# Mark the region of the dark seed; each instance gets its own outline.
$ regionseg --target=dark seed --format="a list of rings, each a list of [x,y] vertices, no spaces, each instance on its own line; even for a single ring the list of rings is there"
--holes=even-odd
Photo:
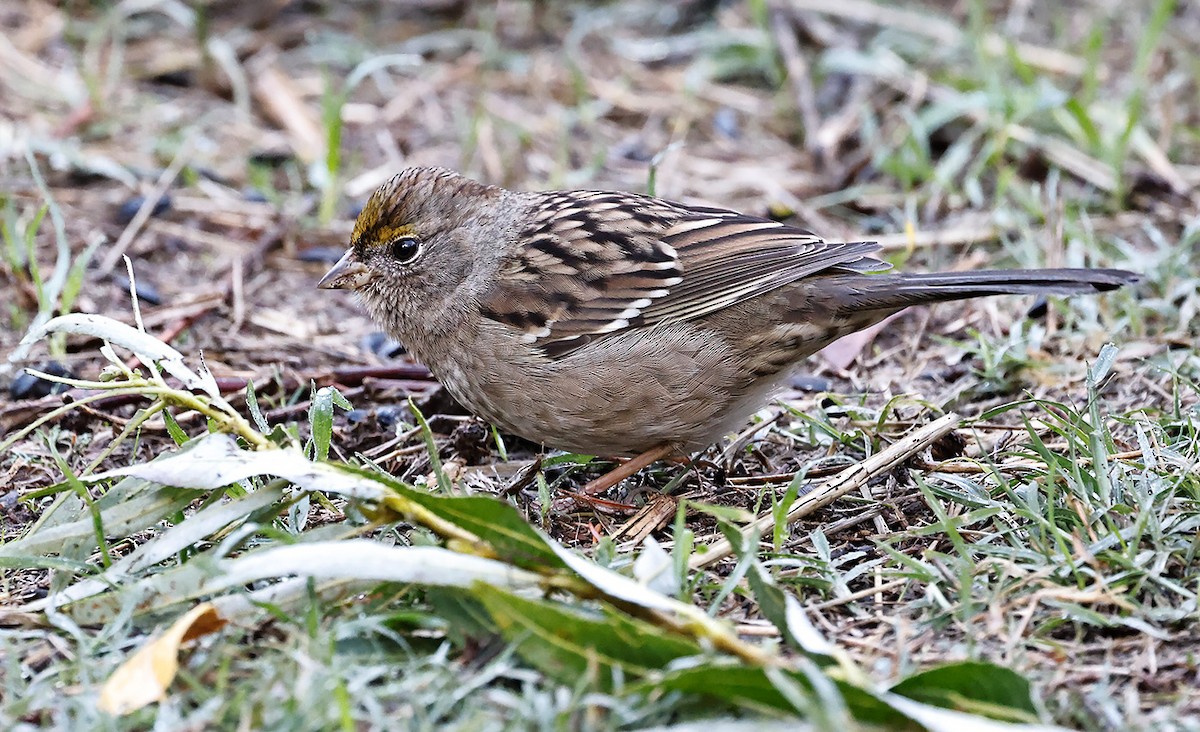
[[[265,150],[254,153],[249,157],[250,164],[268,167],[279,167],[293,159],[293,155],[291,151],[280,147],[279,149]]]
[[[1026,316],[1030,319],[1041,319],[1045,317],[1048,311],[1048,301],[1047,297],[1043,295],[1039,295],[1027,312]]]
[[[128,224],[134,217],[144,204],[146,199],[144,196],[134,196],[123,203],[118,210],[115,217],[118,224]],[[152,217],[160,215],[171,209],[171,201],[169,195],[163,195],[156,201],[151,212]]]
[[[151,81],[164,85],[184,88],[192,86],[193,82],[192,73],[188,70],[178,70],[160,74],[156,76],[152,77]]]
[[[135,285],[135,291],[139,300],[151,305],[158,305],[162,304],[162,298],[159,292],[153,285],[143,280],[138,280]],[[112,278],[113,283],[124,292],[129,292],[130,280],[124,275],[114,274]]]
[[[1031,149],[1019,163],[1018,168],[1019,174],[1026,179],[1040,182],[1045,180],[1050,170],[1043,155],[1038,154],[1035,150]]]
[[[384,333],[376,331],[369,333],[362,338],[360,344],[363,349],[386,359],[392,359],[402,355],[406,352],[404,346]]]
[[[20,374],[14,379],[9,388],[11,398],[15,400],[36,399],[53,394],[62,393],[69,389],[69,385],[48,381],[23,369]],[[52,361],[39,364],[33,367],[36,370],[47,374],[69,378],[73,376],[69,370],[59,362]]]
[[[380,406],[375,412],[376,419],[380,427],[387,429],[393,428],[407,416],[407,408],[402,406],[394,405]]]
[[[232,182],[227,178],[212,168],[201,166],[197,166],[190,169],[202,178],[206,180],[212,181],[226,187],[232,187]]]
[[[296,255],[300,261],[333,264],[340,260],[345,253],[347,249],[336,247],[313,247],[301,251]]]
[[[478,420],[471,420],[457,425],[451,435],[450,442],[457,456],[467,464],[477,464],[491,453],[491,433],[486,424]]]
[[[918,375],[918,380],[931,381],[945,384],[955,382],[970,372],[967,363],[960,363],[934,370],[925,371]]]
[[[1175,192],[1170,182],[1164,178],[1148,170],[1144,170],[1134,173],[1133,181],[1129,191],[1131,195],[1141,194],[1158,199],[1165,197]]]
[[[266,195],[257,189],[247,188],[242,191],[242,196],[244,200],[248,202],[267,203],[268,201]]]
[[[354,424],[358,424],[367,420],[370,416],[370,411],[363,409],[353,409],[346,413],[346,418],[349,423]]]

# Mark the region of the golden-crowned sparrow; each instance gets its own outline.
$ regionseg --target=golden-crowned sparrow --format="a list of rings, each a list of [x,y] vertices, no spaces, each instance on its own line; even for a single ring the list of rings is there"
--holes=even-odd
[[[485,185],[443,169],[409,168],[375,190],[356,222],[349,251],[320,281],[319,287],[355,290],[375,320],[400,341],[469,409],[509,432],[552,447],[607,456],[634,454],[666,443],[682,451],[705,447],[739,426],[771,396],[797,362],[840,337],[870,325],[907,306],[999,294],[1042,293],[1069,294],[1111,290],[1137,280],[1135,273],[1109,269],[1004,270],[922,274],[879,274],[890,266],[871,255],[878,247],[870,242],[831,243],[796,227],[727,210],[671,202],[644,195],[607,191],[519,192]]]

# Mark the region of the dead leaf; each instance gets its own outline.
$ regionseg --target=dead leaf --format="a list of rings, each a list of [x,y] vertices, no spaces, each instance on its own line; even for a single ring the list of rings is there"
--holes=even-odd
[[[211,603],[203,603],[182,616],[163,634],[142,647],[110,676],[101,691],[97,708],[112,715],[124,715],[165,698],[166,691],[178,671],[178,656],[182,644],[216,631],[227,624]]]

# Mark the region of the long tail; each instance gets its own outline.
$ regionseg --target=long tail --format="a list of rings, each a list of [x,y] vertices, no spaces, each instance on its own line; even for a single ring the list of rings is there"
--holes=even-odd
[[[1033,270],[990,270],[936,273],[903,273],[895,274],[830,276],[829,283],[839,296],[835,300],[843,311],[848,307],[869,310],[897,310],[908,306],[1008,294],[1046,294],[1069,295],[1110,291],[1137,282],[1141,277],[1134,272],[1112,269],[1076,269],[1062,268]]]

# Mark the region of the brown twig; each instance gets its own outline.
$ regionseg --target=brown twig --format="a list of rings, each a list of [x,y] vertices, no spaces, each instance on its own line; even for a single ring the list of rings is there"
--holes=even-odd
[[[320,124],[305,101],[295,82],[279,68],[273,51],[265,51],[248,65],[251,78],[252,93],[265,117],[287,131],[290,145],[298,158],[305,163],[312,163],[324,155],[325,143]]]
[[[605,474],[593,480],[584,486],[579,492],[585,495],[593,496],[604,492],[637,473],[642,469],[669,456],[677,450],[672,445],[664,444],[646,451],[632,458]]]

